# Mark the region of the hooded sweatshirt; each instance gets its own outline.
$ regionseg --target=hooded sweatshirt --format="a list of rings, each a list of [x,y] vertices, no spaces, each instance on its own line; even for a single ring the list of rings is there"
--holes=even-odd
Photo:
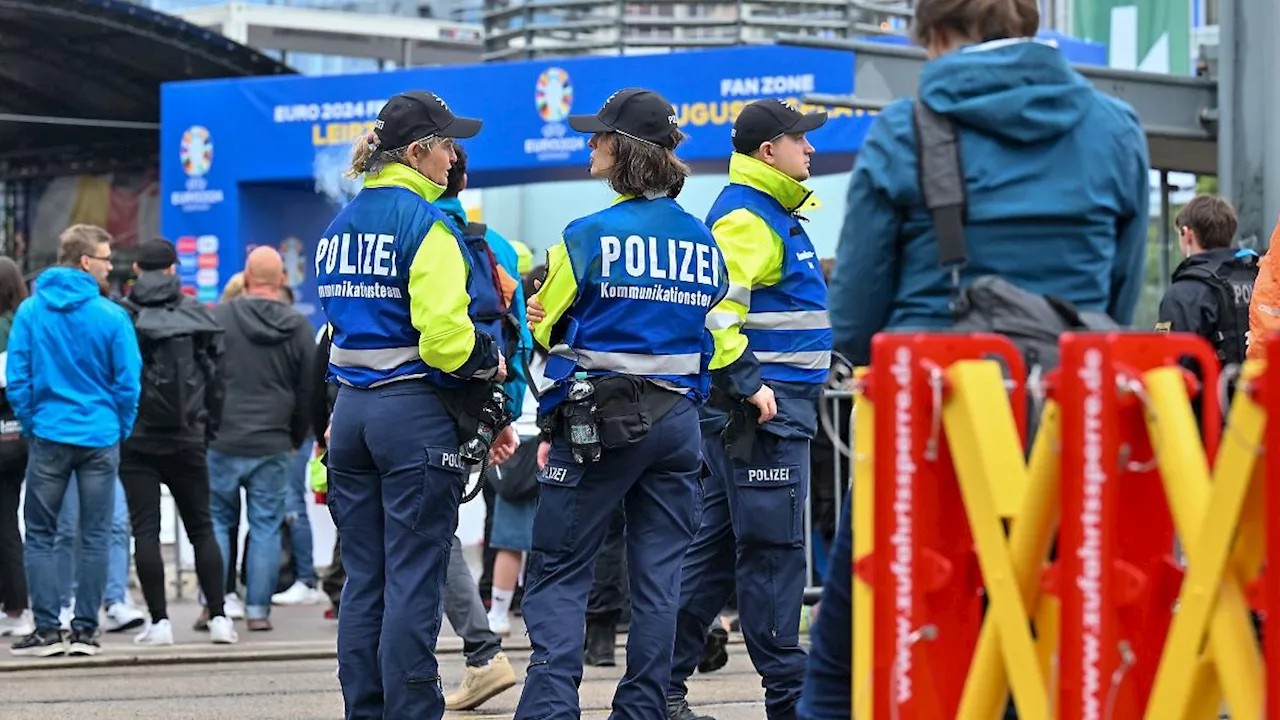
[[[313,329],[305,318],[291,307],[275,300],[252,296],[244,296],[216,306],[214,316],[224,330],[227,390],[220,432],[210,447],[217,452],[244,457],[259,457],[291,451],[300,447],[308,432],[308,399],[309,375],[314,353]]]
[[[77,268],[54,267],[39,275],[33,296],[19,306],[10,331],[6,372],[8,398],[25,436],[77,446],[96,448],[112,446],[128,437],[135,420],[139,401],[141,361],[137,340],[127,312],[102,295],[95,277]]]
[[[143,395],[140,402],[139,417],[127,445],[129,450],[151,454],[167,454],[194,447],[202,449],[217,433],[220,425],[225,394],[222,340],[222,329],[215,320],[211,309],[181,291],[179,277],[157,271],[146,271],[139,275],[128,297],[120,302],[131,316],[143,350]],[[175,368],[186,371],[186,376],[178,378],[186,390],[181,427],[175,427],[164,402],[149,394],[158,391],[161,397],[170,396],[161,380],[164,374],[162,357],[171,357],[172,353],[164,353],[159,344],[174,336],[190,336],[193,355],[189,364],[176,364]],[[143,312],[148,309],[158,309],[163,312]]]
[[[983,275],[997,275],[1028,291],[1068,300],[1083,310],[1105,312],[1123,326],[1131,322],[1143,280],[1149,204],[1147,143],[1137,116],[1128,104],[1094,90],[1086,79],[1070,67],[1058,49],[1033,40],[1000,40],[962,48],[926,63],[920,77],[920,99],[899,99],[883,110],[869,130],[851,178],[847,209],[829,289],[829,306],[836,348],[856,364],[868,363],[872,335],[886,329],[950,327],[950,277],[939,268],[936,235],[919,190],[912,102],[920,101],[955,121],[967,191],[965,235],[969,261],[962,271],[962,286]]]

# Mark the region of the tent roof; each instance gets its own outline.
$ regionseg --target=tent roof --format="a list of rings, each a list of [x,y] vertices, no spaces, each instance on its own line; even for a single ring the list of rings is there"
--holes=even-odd
[[[160,84],[175,80],[295,73],[288,66],[259,52],[177,18],[120,0],[0,0],[0,139],[0,178],[101,171],[123,165],[154,163],[160,114]]]

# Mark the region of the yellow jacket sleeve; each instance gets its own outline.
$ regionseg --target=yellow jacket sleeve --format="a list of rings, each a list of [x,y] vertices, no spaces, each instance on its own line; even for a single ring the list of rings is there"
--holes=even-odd
[[[534,325],[533,336],[536,344],[547,350],[551,348],[551,333],[556,324],[572,306],[576,300],[578,292],[577,281],[570,262],[566,246],[562,240],[548,250],[547,263],[547,275],[543,284],[535,296],[543,306],[546,315],[544,319]]]
[[[466,288],[467,266],[456,238],[443,222],[436,222],[420,244],[411,262],[408,285],[412,325],[419,331],[419,355],[429,366],[451,373],[459,369],[472,354],[476,340],[474,326],[468,314],[468,308],[471,299]]]
[[[752,288],[774,285],[780,280],[783,257],[783,249],[781,241],[761,218],[745,209],[737,209],[720,218],[712,227],[712,232],[726,263],[730,285],[728,294],[707,316],[707,325],[715,339],[715,353],[709,368],[715,370],[728,366],[739,359],[747,349],[747,338],[740,331],[750,310]]]

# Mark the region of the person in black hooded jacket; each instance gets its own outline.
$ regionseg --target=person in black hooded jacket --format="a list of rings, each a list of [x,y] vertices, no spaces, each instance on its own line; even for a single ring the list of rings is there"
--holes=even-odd
[[[152,621],[135,640],[140,645],[172,645],[173,631],[167,616],[164,570],[160,542],[160,483],[167,484],[194,550],[197,575],[209,609],[208,629],[213,643],[236,643],[237,635],[223,608],[222,557],[213,533],[206,447],[217,434],[221,425],[224,393],[222,330],[209,309],[182,292],[175,271],[177,256],[173,245],[162,238],[140,244],[135,269],[139,276],[129,296],[120,302],[132,319],[138,335],[143,362],[142,387],[138,418],[121,454],[120,477],[126,494],[134,537],[137,573]]]
[[[229,562],[230,529],[240,517],[240,488],[245,487],[250,538],[245,557],[247,587],[245,601],[246,626],[252,631],[270,630],[269,613],[278,578],[286,479],[290,459],[309,434],[309,374],[315,350],[312,325],[301,314],[278,300],[285,279],[281,254],[269,247],[259,247],[250,252],[244,273],[245,295],[217,306],[213,313],[224,330],[227,361],[227,395],[221,432],[210,447],[209,462],[214,528],[225,562]]]

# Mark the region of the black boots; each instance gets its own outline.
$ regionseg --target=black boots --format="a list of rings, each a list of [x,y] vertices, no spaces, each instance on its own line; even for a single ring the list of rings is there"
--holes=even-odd
[[[616,665],[616,623],[591,620],[587,622],[584,647],[584,664],[597,667],[611,667]]]

